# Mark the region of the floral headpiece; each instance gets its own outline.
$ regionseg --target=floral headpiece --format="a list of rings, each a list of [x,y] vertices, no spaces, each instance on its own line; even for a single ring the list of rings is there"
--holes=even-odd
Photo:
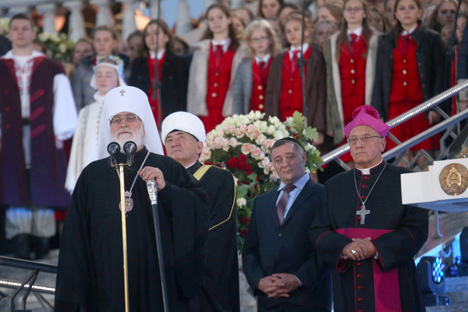
[[[106,65],[110,64],[114,65],[120,76],[120,77],[124,78],[124,64],[122,60],[119,56],[113,55],[107,55],[105,56],[96,56],[95,60],[94,61],[95,69],[102,63],[106,63]]]

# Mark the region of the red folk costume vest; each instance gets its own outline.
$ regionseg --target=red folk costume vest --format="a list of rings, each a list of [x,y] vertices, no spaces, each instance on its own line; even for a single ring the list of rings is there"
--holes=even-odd
[[[420,78],[416,56],[417,45],[411,36],[407,42],[399,36],[396,47],[393,51],[393,71],[392,84],[389,102],[389,120],[390,120],[404,113],[422,103],[423,97]],[[429,124],[425,114],[419,114],[410,120],[392,129],[391,133],[395,135],[402,143],[429,128]],[[430,150],[437,149],[437,138],[433,139],[428,139],[410,149],[412,150]],[[395,143],[391,140],[387,140],[387,149],[395,148]]]
[[[29,91],[30,97],[30,112],[29,123],[31,131],[30,136],[31,159],[30,178],[26,177],[23,143],[23,125],[20,95],[16,77],[13,59],[0,59],[0,110],[2,133],[1,141],[2,147],[0,151],[0,205],[21,206],[32,205],[54,208],[67,208],[70,197],[64,187],[67,164],[65,153],[63,149],[57,149],[55,143],[55,135],[53,125],[53,114],[54,100],[53,81],[56,74],[64,74],[63,68],[58,62],[50,60],[45,57],[36,57],[34,61]]]
[[[358,107],[365,104],[365,87],[366,63],[367,59],[363,56],[365,53],[367,48],[367,44],[362,36],[360,36],[353,48],[349,47],[345,42],[342,43],[340,49],[340,56],[339,65],[341,84],[341,90],[343,111],[344,123],[345,125],[352,121],[352,112]]]
[[[156,58],[154,59],[148,56],[148,67],[151,85],[148,91],[148,97],[154,118],[158,127],[160,126],[159,123],[159,95],[155,97],[153,95],[154,92],[153,89],[155,73],[155,68]],[[164,51],[162,58],[158,60],[158,80],[161,81],[162,75],[162,67],[165,61],[166,54]],[[161,120],[163,120],[165,116],[161,116]]]
[[[363,55],[365,54],[367,47],[365,39],[360,35],[355,44],[348,45],[346,42],[342,42],[340,48],[340,53],[339,66],[341,86],[342,107],[344,122],[345,125],[352,121],[352,112],[358,107],[365,104],[365,88],[366,64],[367,60]],[[349,152],[339,157],[345,162],[349,162],[353,160]],[[348,142],[345,138],[340,146]]]
[[[231,69],[234,56],[236,50],[230,46],[227,51],[223,53],[222,57],[218,61],[212,44],[210,44],[210,50],[208,64],[207,91],[206,99],[208,112],[208,116],[198,116],[204,124],[206,132],[208,132],[212,130],[225,119],[222,113],[223,107],[226,95],[228,91],[231,79]]]
[[[271,56],[267,63],[265,63],[263,69],[261,69],[259,64],[256,61],[254,56],[251,61],[252,65],[252,71],[253,75],[252,84],[252,91],[250,101],[249,111],[257,111],[264,112],[264,104],[265,92],[267,84],[270,67],[273,58]]]
[[[302,84],[300,76],[300,70],[298,65],[293,65],[289,52],[285,54],[283,61],[282,74],[282,85],[280,97],[280,120],[283,121],[288,117],[292,116],[295,111],[303,112]],[[304,59],[307,61],[311,53],[311,49],[309,46],[304,53]],[[307,77],[307,63],[304,67],[304,77]]]

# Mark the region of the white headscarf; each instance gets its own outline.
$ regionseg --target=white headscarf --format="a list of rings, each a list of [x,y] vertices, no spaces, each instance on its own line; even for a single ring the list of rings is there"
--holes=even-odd
[[[195,137],[200,141],[204,143],[206,139],[206,133],[204,125],[202,121],[196,116],[192,114],[187,112],[179,111],[180,112],[175,112],[166,117],[162,123],[161,134],[163,144],[165,145],[165,142],[167,135],[176,130],[187,132]]]
[[[146,94],[141,90],[135,87],[127,86],[120,86],[109,91],[104,98],[104,104],[101,119],[98,146],[98,160],[109,156],[107,152],[107,146],[111,141],[111,133],[110,120],[112,116],[124,112],[128,112],[136,114],[142,121],[145,131],[145,135],[143,139],[143,144],[149,151],[157,154],[164,155],[163,149],[154,117]]]
[[[126,82],[125,82],[120,73],[120,69],[119,65],[117,65],[107,62],[102,62],[100,63],[99,63],[93,67],[94,73],[91,79],[90,84],[91,87],[97,90],[96,76],[96,72],[99,67],[103,66],[107,66],[113,68],[116,72],[117,73],[119,86],[127,86]]]

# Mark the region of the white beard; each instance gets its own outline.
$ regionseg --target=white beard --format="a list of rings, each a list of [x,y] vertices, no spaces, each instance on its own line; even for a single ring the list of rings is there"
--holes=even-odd
[[[129,141],[133,141],[136,145],[137,146],[137,150],[142,146],[144,137],[144,129],[142,124],[141,127],[136,131],[135,132],[127,128],[122,128],[118,130],[115,134],[111,132],[111,141],[113,141],[119,144],[121,153],[125,153],[123,147],[125,143]],[[130,134],[128,133],[119,135],[119,133],[124,132],[131,132]]]

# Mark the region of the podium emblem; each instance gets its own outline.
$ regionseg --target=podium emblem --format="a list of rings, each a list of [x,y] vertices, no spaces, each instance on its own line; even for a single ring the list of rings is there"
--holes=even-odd
[[[458,163],[453,163],[444,167],[441,172],[439,176],[439,180],[441,187],[445,193],[451,196],[455,196],[464,193],[468,186],[468,172],[467,168],[463,165]]]

